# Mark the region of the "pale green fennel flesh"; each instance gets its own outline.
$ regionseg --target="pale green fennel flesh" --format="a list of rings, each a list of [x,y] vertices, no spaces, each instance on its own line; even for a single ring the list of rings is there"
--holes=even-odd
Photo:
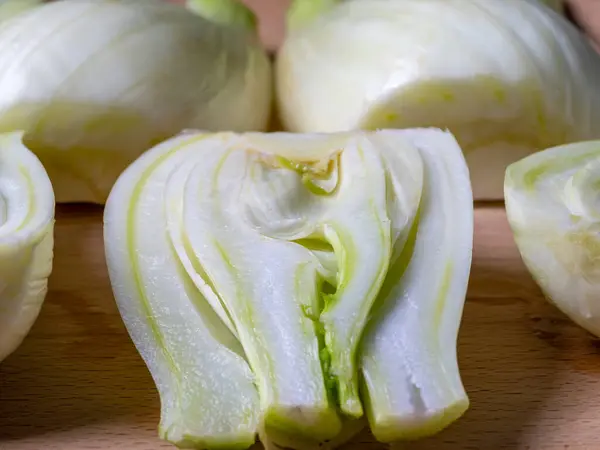
[[[521,255],[527,267],[549,300],[579,325],[600,337],[600,308],[597,299],[600,294],[600,190],[600,141],[585,141],[577,143],[551,148],[522,159],[508,168],[505,181],[505,201],[508,219]]]

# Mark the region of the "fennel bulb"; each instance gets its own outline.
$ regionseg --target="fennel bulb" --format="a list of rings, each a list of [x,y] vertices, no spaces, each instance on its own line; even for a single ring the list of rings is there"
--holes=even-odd
[[[149,147],[187,128],[200,128],[208,130],[259,130],[266,127],[269,117],[271,98],[271,71],[268,59],[259,45],[255,29],[249,24],[237,19],[241,5],[229,1],[232,25],[224,24],[223,10],[212,11],[202,7],[207,1],[196,0],[189,7],[207,16],[207,20],[183,7],[156,0],[60,0],[34,8],[0,24],[0,53],[3,64],[0,79],[0,131],[25,129],[25,142],[39,157],[49,173],[59,202],[81,201],[103,203],[116,179],[124,168]]]
[[[598,182],[600,175],[600,141],[588,141],[552,148],[530,156],[508,167],[504,189],[507,214],[518,248],[527,267],[547,298],[575,322],[596,336],[600,336],[600,306],[597,301],[600,294],[600,212],[598,208]]]
[[[364,359],[369,380],[402,394],[406,381],[387,376],[394,360],[402,361],[404,351],[423,364],[420,371],[406,364],[435,413],[466,406],[455,357],[456,330],[460,322],[466,280],[470,267],[468,239],[472,238],[472,200],[464,158],[452,134],[433,129],[321,134],[187,132],[146,152],[121,175],[110,194],[105,211],[105,245],[111,284],[126,326],[155,379],[162,400],[161,437],[180,445],[249,446],[257,432],[265,443],[295,448],[336,447],[360,427],[364,410],[359,391],[359,372]],[[413,338],[390,331],[387,322],[369,328],[369,344],[363,350],[360,345],[374,304],[399,310],[408,307],[398,288],[401,270],[414,252],[414,260],[402,279],[418,307],[404,318],[392,318],[416,333]],[[378,427],[380,414],[387,418],[391,409],[370,390],[370,415]],[[419,414],[401,405],[402,413],[412,418]],[[380,340],[390,344],[384,349],[371,343]],[[439,267],[441,272],[428,276],[431,267]],[[395,423],[404,431],[412,425]],[[435,369],[435,361],[447,374]],[[423,287],[419,278],[429,280]]]
[[[0,362],[14,351],[26,336],[38,315],[47,291],[47,280],[52,269],[53,250],[54,199],[51,183],[42,165],[32,152],[23,145],[21,132],[0,135],[0,286]]]
[[[431,126],[449,129],[457,138],[467,157],[475,199],[502,199],[504,173],[507,165],[529,154],[555,145],[600,137],[600,58],[584,36],[563,17],[536,0],[370,0],[324,1],[297,0],[290,11],[289,22],[291,28],[277,58],[277,92],[282,121],[287,130],[302,132],[329,132],[356,129],[400,128]]]

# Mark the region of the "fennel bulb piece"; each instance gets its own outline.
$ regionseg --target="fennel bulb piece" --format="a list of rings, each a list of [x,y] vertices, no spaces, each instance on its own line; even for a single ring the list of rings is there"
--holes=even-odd
[[[52,270],[53,252],[54,196],[51,183],[42,165],[32,152],[22,144],[22,132],[15,132],[0,135],[0,286],[0,361],[14,351],[26,336],[37,317],[47,292],[47,280]]]
[[[600,58],[584,36],[562,16],[538,0],[355,0],[328,2],[298,0],[289,17],[291,30],[277,57],[277,93],[282,122],[287,130],[299,132],[329,132],[359,129],[404,128],[427,126],[449,129],[457,138],[467,157],[475,199],[502,199],[504,173],[507,165],[537,151],[560,144],[600,137]],[[309,10],[311,4],[317,11]]]
[[[562,12],[564,8],[564,0],[542,0],[544,4],[545,4],[550,7],[559,12]]]
[[[450,400],[449,388],[459,397],[464,394],[456,366],[455,343],[469,267],[472,230],[472,199],[462,152],[450,133],[431,129],[369,131],[323,134],[186,132],[146,152],[121,175],[110,195],[105,211],[105,243],[110,277],[121,314],[160,391],[163,406],[161,431],[164,437],[174,442],[236,443],[247,445],[256,431],[265,444],[295,448],[334,448],[359,429],[364,411],[359,392],[361,343],[374,303],[395,304],[400,279],[420,307],[402,318],[406,304],[393,314],[396,321],[417,334],[414,340],[401,338],[378,325],[370,328],[371,339],[389,342],[388,348],[368,348],[362,357],[381,372],[381,384],[402,386],[383,369],[411,370],[392,361],[421,357],[422,369],[414,368],[416,377],[432,376],[423,382],[423,395],[436,408]],[[376,417],[389,412],[373,392],[369,404]],[[411,263],[403,277],[400,268],[410,259]],[[418,228],[417,245],[411,232]]]
[[[416,224],[405,245],[397,246],[399,256],[390,268],[380,294],[379,305],[364,338],[361,357],[362,372],[365,380],[369,420],[372,432],[379,441],[387,442],[424,437],[438,432],[460,417],[470,404],[462,384],[458,367],[456,349],[458,329],[460,325],[471,265],[473,233],[473,201],[467,166],[461,150],[451,135],[428,130],[409,131],[406,135],[420,150],[424,165],[423,191]]]
[[[528,269],[548,299],[579,325],[595,335],[600,337],[600,307],[598,300],[600,293],[600,237],[598,233],[600,222],[600,210],[598,206],[598,182],[600,178],[600,141],[586,141],[552,148],[530,156],[510,166],[506,172],[505,191],[505,201],[508,219],[521,255]]]
[[[263,130],[268,124],[271,100],[271,68],[253,27],[239,20],[239,14],[226,15],[228,10],[206,11],[207,20],[183,7],[156,0],[61,0],[42,5],[0,24],[0,54],[4,62],[0,84],[0,131],[25,130],[25,142],[39,157],[49,173],[59,202],[104,202],[117,176],[146,149],[188,127],[208,130]],[[197,5],[190,5],[190,9],[203,13]]]

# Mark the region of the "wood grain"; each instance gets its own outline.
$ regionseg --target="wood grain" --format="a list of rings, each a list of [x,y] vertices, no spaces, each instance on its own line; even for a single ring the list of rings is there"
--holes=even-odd
[[[119,317],[107,278],[102,242],[101,208],[63,205],[58,210],[56,233],[56,259],[48,297],[41,314],[31,333],[19,350],[0,365],[0,450],[61,450],[116,449],[149,450],[170,447],[156,438],[159,404],[153,382],[130,340]],[[471,397],[472,407],[462,419],[438,436],[406,447],[420,450],[513,449],[596,449],[600,417],[597,400],[600,396],[600,345],[545,303],[521,262],[513,243],[502,207],[485,206],[477,208],[474,262],[459,344],[460,364],[465,385]],[[373,450],[385,448],[365,433],[346,446],[346,450]]]

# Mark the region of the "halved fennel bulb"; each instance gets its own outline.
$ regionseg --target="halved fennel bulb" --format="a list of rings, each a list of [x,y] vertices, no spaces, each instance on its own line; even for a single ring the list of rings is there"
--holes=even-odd
[[[507,171],[505,185],[505,200],[508,218],[519,250],[527,267],[549,300],[579,325],[595,335],[600,337],[600,305],[598,301],[600,294],[600,201],[598,187],[600,183],[600,141],[586,141],[552,148],[528,157],[510,166]]]
[[[189,7],[206,15],[206,19],[181,6],[158,0],[59,0],[30,9],[0,24],[0,132],[25,129],[25,142],[39,157],[48,171],[59,202],[81,201],[103,203],[118,175],[147,148],[189,127],[210,130],[263,130],[268,124],[271,102],[271,67],[265,53],[260,47],[252,22],[240,20],[236,11],[249,12],[233,1],[227,2],[231,15],[205,8],[209,0],[194,0]]]
[[[0,0],[0,22],[10,19],[31,8],[38,6],[42,4],[43,0]]]
[[[472,233],[472,199],[464,157],[452,134],[435,129],[320,134],[187,132],[146,152],[121,175],[110,195],[105,209],[105,246],[110,277],[121,314],[158,387],[162,401],[161,437],[184,446],[249,446],[258,432],[264,442],[294,448],[335,447],[360,427],[364,409],[359,389],[361,367],[368,381],[369,417],[383,437],[409,435],[413,426],[420,434],[447,409],[454,419],[467,406],[456,362],[456,333],[460,320],[469,268]],[[374,308],[391,309],[388,319],[380,315],[370,324],[365,348],[361,341]],[[410,390],[412,399],[418,386],[423,406],[406,404],[404,394]],[[389,402],[381,399],[381,388],[390,390]]]
[[[0,134],[0,362],[17,348],[29,331],[37,317],[47,291],[47,281],[52,269],[53,251],[54,199],[52,187],[49,178],[39,160],[22,144],[22,132]]]
[[[289,19],[291,28],[277,58],[277,92],[282,121],[287,130],[299,132],[331,132],[355,129],[404,128],[430,126],[450,129],[467,155],[475,199],[502,199],[504,173],[507,165],[537,151],[560,144],[600,137],[600,58],[584,36],[562,16],[537,0],[367,0],[323,1],[297,0]]]

